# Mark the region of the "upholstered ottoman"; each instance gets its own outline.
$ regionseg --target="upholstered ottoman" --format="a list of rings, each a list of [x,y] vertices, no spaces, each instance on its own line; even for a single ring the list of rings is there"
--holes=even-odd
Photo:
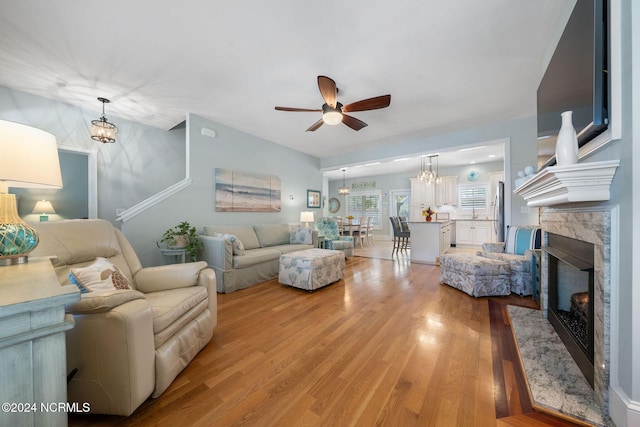
[[[307,290],[312,291],[344,278],[345,260],[345,256],[342,251],[321,249],[308,249],[305,250],[287,253],[280,256],[279,275],[279,281],[280,283]]]
[[[510,282],[510,269],[508,263],[499,260],[486,258],[470,254],[450,254],[441,256],[440,261],[440,282],[458,289],[474,297],[504,295],[508,295],[511,293]]]

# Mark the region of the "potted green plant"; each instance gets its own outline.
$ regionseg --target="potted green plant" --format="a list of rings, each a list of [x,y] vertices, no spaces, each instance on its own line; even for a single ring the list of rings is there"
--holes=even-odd
[[[189,255],[191,261],[195,261],[198,253],[203,248],[203,244],[196,234],[196,228],[191,226],[187,221],[184,221],[174,227],[165,231],[161,239],[157,243],[158,248],[163,242],[169,249],[185,249]]]

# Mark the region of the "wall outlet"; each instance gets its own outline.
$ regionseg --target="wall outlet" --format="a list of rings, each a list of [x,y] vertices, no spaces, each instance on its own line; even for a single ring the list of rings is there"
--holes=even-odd
[[[522,206],[521,209],[521,213],[526,214],[530,213],[530,207],[526,206]]]

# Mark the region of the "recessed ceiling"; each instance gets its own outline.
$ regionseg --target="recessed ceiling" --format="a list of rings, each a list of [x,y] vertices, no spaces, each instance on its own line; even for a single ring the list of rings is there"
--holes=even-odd
[[[458,148],[454,150],[446,151],[427,152],[409,156],[404,156],[377,161],[362,163],[324,171],[323,175],[330,180],[339,180],[343,179],[342,169],[345,169],[346,179],[411,172],[416,176],[421,167],[421,156],[438,155],[432,158],[432,168],[434,172],[438,169],[467,166],[474,164],[504,161],[504,143],[497,143]],[[429,167],[429,158],[425,157],[425,162],[427,170]]]
[[[122,118],[168,130],[185,119],[187,111],[276,143],[321,158],[340,155],[392,143],[406,135],[434,135],[446,130],[465,128],[495,121],[535,115],[535,89],[575,0],[542,0],[517,2],[502,0],[433,1],[413,0],[392,3],[379,0],[326,1],[316,4],[292,0],[244,1],[189,0],[181,3],[143,0],[29,2],[22,0],[4,0],[0,6],[0,85],[76,105],[100,113],[99,95],[111,100],[106,114],[115,123]],[[318,109],[323,104],[315,79],[321,74],[334,78],[339,88],[339,99],[343,104],[378,95],[392,94],[390,108],[352,114],[370,125],[357,133],[345,126],[324,126],[315,132],[304,132],[321,114],[276,112],[275,105]]]

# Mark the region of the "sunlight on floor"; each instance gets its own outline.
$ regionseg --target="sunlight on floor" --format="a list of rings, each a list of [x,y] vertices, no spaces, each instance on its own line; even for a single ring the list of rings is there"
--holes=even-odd
[[[410,260],[410,249],[396,253],[394,253],[392,257],[393,242],[390,240],[375,240],[371,246],[363,246],[365,247],[357,246],[354,250],[354,255],[368,258],[391,259],[409,262]],[[462,252],[475,254],[476,251],[480,249],[479,245],[478,247],[462,248],[453,247],[448,250],[447,253],[458,253]]]

